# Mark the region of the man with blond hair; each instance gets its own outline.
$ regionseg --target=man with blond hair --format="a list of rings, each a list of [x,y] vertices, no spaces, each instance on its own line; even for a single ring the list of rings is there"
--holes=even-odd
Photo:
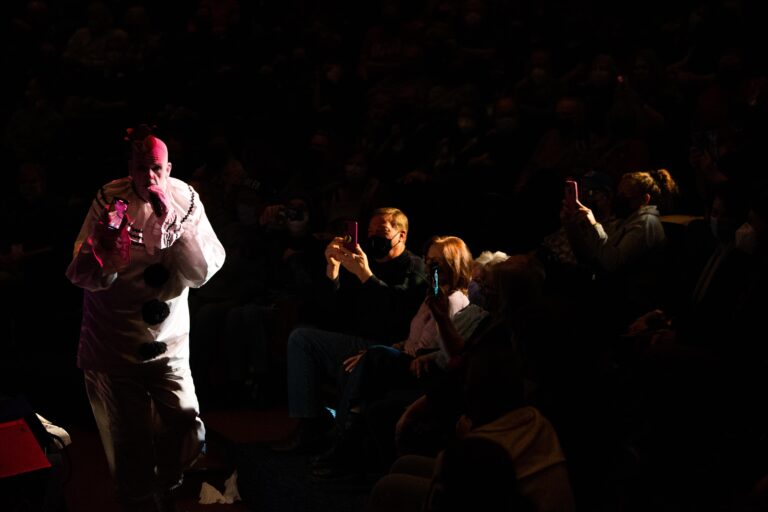
[[[337,379],[344,360],[362,350],[380,342],[404,339],[408,332],[410,321],[424,299],[426,290],[426,278],[423,259],[407,250],[408,220],[403,212],[395,208],[381,208],[374,211],[368,224],[367,239],[353,250],[346,249],[342,237],[333,238],[325,250],[328,283],[334,292],[332,311],[339,313],[340,323],[329,323],[338,326],[341,332],[337,332],[310,327],[298,327],[289,336],[287,352],[288,372],[288,399],[290,416],[300,420],[299,426],[288,438],[272,445],[276,451],[293,451],[308,448],[321,439],[333,424],[324,407],[320,391],[323,381]]]

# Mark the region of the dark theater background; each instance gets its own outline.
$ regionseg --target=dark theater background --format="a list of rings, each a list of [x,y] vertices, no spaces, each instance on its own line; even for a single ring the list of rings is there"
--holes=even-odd
[[[339,483],[318,482],[310,475],[311,454],[275,454],[266,447],[296,426],[287,413],[286,345],[293,327],[345,316],[318,298],[326,279],[323,250],[347,219],[359,220],[361,241],[373,209],[393,205],[409,215],[408,249],[420,256],[432,235],[461,236],[475,257],[484,251],[533,255],[546,272],[542,303],[527,313],[516,334],[535,341],[524,351],[536,391],[527,398],[548,418],[561,442],[577,511],[768,511],[768,423],[765,416],[764,313],[765,253],[705,283],[722,283],[705,309],[690,306],[719,242],[711,233],[713,199],[726,185],[736,191],[732,215],[746,223],[748,212],[768,219],[752,196],[765,184],[768,72],[765,45],[767,4],[760,0],[366,0],[102,0],[8,0],[2,4],[0,130],[3,184],[0,195],[0,423],[37,413],[67,432],[72,443],[64,449],[46,446],[53,467],[0,478],[0,511],[119,511],[77,361],[82,292],[65,278],[75,239],[96,191],[105,183],[127,175],[127,129],[146,123],[168,144],[174,175],[195,187],[228,257],[224,267],[203,288],[191,290],[191,365],[211,450],[177,492],[176,510],[345,511],[407,510],[369,504],[372,486],[387,470],[380,467]],[[679,191],[659,208],[667,242],[660,261],[639,278],[580,263],[561,228],[562,181],[574,179],[596,213],[599,196],[610,199],[625,172],[668,169]],[[220,490],[236,470],[241,501],[230,505],[197,503],[204,481]],[[631,321],[656,308],[666,312],[662,323],[628,336]],[[330,407],[337,403],[334,386],[321,389]]]

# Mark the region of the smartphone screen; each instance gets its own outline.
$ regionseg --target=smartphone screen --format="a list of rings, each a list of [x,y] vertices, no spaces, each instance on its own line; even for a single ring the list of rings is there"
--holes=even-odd
[[[433,295],[437,296],[439,292],[439,265],[433,263],[430,268],[431,283]]]
[[[564,189],[565,199],[570,205],[575,205],[578,200],[578,186],[576,181],[570,180],[566,180]]]
[[[109,219],[108,226],[111,229],[117,230],[121,227],[128,205],[128,201],[119,197],[115,197],[112,201],[108,214]]]
[[[344,226],[344,247],[351,251],[355,251],[358,243],[358,223],[355,221],[345,221]]]

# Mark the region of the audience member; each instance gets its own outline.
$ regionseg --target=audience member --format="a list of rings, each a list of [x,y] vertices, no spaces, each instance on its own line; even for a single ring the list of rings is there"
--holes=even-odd
[[[626,173],[619,182],[613,204],[614,213],[622,220],[610,234],[596,218],[593,211],[578,200],[574,202],[564,201],[561,216],[569,241],[577,260],[591,267],[608,284],[604,294],[613,294],[610,298],[604,297],[614,308],[625,308],[624,312],[616,309],[615,313],[623,318],[647,309],[649,303],[654,300],[659,288],[655,276],[663,260],[666,237],[660,218],[660,209],[668,208],[677,190],[676,184],[667,170],[661,169],[657,171]]]
[[[343,362],[358,352],[383,341],[405,337],[410,320],[423,298],[426,284],[423,261],[405,248],[409,227],[406,215],[396,208],[382,208],[374,211],[368,227],[368,237],[364,244],[372,260],[359,244],[353,249],[345,247],[343,237],[337,237],[326,247],[327,277],[330,285],[337,293],[336,312],[341,315],[340,321],[332,325],[344,330],[336,332],[307,327],[299,327],[290,334],[287,350],[288,372],[288,402],[290,417],[300,418],[300,425],[287,440],[272,445],[276,451],[303,449],[322,438],[331,423],[324,408],[321,391],[324,380],[335,379]]]
[[[492,266],[483,291],[490,315],[481,322],[472,332],[461,333],[446,315],[445,301],[439,297],[427,300],[441,333],[441,349],[447,361],[440,373],[436,368],[425,394],[409,405],[398,421],[395,432],[398,453],[434,453],[435,445],[445,441],[444,426],[453,424],[464,409],[457,397],[461,395],[463,376],[463,361],[476,344],[505,341],[516,348],[518,357],[514,366],[508,369],[514,376],[516,384],[508,387],[508,392],[519,398],[521,405],[528,397],[528,363],[525,358],[524,342],[516,333],[517,328],[522,322],[521,314],[540,297],[543,291],[543,271],[535,259],[526,255],[516,255]],[[426,431],[431,439],[424,437]]]
[[[556,231],[544,237],[540,245],[535,251],[536,256],[545,265],[548,283],[558,286],[588,285],[594,275],[594,268],[578,259],[574,253],[564,224]],[[577,180],[578,186],[579,201],[592,211],[596,219],[608,234],[613,233],[621,221],[613,212],[613,200],[615,193],[615,185],[610,176],[606,174],[590,171]]]

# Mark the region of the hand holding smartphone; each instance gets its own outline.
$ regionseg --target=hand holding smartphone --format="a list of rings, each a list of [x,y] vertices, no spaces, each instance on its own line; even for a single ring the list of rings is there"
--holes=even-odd
[[[130,237],[127,227],[129,219],[127,212],[129,201],[119,197],[114,197],[110,204],[103,212],[100,221],[94,225],[94,230],[91,242],[93,252],[100,265],[109,273],[123,271],[130,264]]]
[[[432,263],[430,267],[431,290],[434,296],[437,297],[439,293],[439,265],[436,263]]]
[[[129,202],[121,197],[114,197],[109,207],[107,214],[108,219],[107,223],[107,227],[112,230],[119,230],[123,224],[123,220],[125,217]]]
[[[343,236],[344,240],[343,246],[348,250],[354,252],[356,251],[356,247],[358,243],[358,223],[355,221],[344,221],[344,232]]]

